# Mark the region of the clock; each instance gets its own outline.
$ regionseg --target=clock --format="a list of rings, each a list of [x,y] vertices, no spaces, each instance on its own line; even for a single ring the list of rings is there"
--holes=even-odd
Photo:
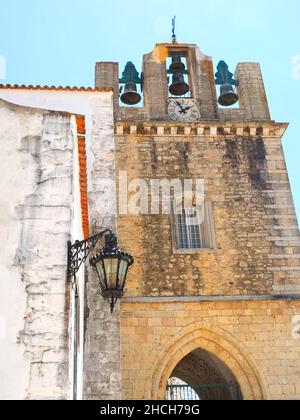
[[[180,99],[174,99],[170,100],[168,107],[168,113],[170,118],[175,121],[187,122],[191,122],[198,121],[200,117],[199,110],[194,99]]]

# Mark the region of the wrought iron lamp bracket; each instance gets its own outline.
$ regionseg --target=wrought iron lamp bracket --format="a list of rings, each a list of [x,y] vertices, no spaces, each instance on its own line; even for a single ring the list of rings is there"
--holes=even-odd
[[[107,234],[114,234],[110,228],[92,236],[86,240],[80,241],[76,241],[72,246],[71,242],[68,242],[68,255],[67,274],[67,278],[68,282],[72,282],[72,280],[80,269],[82,265],[86,262],[90,254],[95,248],[100,240]]]

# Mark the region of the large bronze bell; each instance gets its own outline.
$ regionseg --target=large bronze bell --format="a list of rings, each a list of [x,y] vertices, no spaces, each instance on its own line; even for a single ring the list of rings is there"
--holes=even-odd
[[[185,69],[185,65],[182,61],[180,55],[173,55],[172,58],[172,63],[170,66],[168,73],[169,73],[173,74],[172,79],[172,83],[169,89],[169,92],[174,96],[182,96],[188,93],[190,89],[188,84],[185,82],[184,75],[186,73]]]
[[[172,95],[177,96],[182,96],[188,93],[190,89],[188,84],[186,83],[184,79],[184,75],[181,73],[177,73],[173,75],[173,80],[172,84],[169,89],[169,91]]]
[[[130,81],[125,84],[124,92],[121,96],[121,98],[120,98],[123,103],[127,105],[134,105],[138,104],[141,100],[142,99],[140,94],[137,91],[137,87],[136,83]]]
[[[221,85],[220,90],[220,96],[218,100],[219,104],[226,107],[231,106],[237,103],[239,99],[238,95],[235,93],[232,85],[227,83],[228,84],[225,84]]]
[[[174,55],[172,58],[172,64],[170,66],[170,71],[175,72],[179,70],[184,71],[185,69],[185,65],[182,61],[180,56],[178,55]]]

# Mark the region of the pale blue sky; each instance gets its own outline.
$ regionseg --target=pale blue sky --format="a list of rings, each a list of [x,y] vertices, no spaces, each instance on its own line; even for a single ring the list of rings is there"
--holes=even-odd
[[[220,59],[225,59],[234,71],[237,62],[248,61],[260,62],[265,80],[272,118],[279,122],[291,122],[283,143],[299,219],[300,211],[300,189],[298,184],[300,172],[300,142],[299,138],[300,128],[299,108],[300,102],[300,73],[292,62],[293,57],[299,56],[300,64],[300,0],[188,0],[0,0],[0,56],[4,56],[6,61],[6,83],[93,86],[94,80],[94,62],[99,61],[119,61],[122,66],[130,59],[140,68],[143,53],[151,52],[154,43],[168,41],[171,36],[171,18],[177,15],[177,36],[180,41],[198,44],[204,53],[212,56],[216,65]]]

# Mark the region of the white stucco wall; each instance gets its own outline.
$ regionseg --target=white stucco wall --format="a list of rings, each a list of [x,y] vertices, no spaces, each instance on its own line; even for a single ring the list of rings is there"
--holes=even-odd
[[[99,162],[99,155],[109,167],[114,160],[115,147],[114,144],[114,122],[112,102],[113,98],[113,92],[85,91],[49,90],[11,89],[0,89],[0,99],[3,99],[14,104],[30,107],[48,110],[63,111],[73,114],[84,115],[86,122],[86,137],[89,190],[91,194],[95,193],[95,181],[92,180],[92,173],[96,164],[95,160]],[[115,192],[111,187],[111,172],[103,168],[103,178],[96,180],[104,185],[107,181],[107,188],[102,188],[101,199],[97,200],[93,209],[97,214],[98,218],[104,216],[103,222],[105,223],[105,215],[114,215],[116,210],[116,199],[112,199]]]
[[[0,382],[0,398],[24,399],[71,398],[72,369],[65,370],[67,366],[72,367],[72,358],[69,353],[71,347],[66,334],[72,329],[66,331],[66,326],[71,318],[66,311],[67,304],[65,291],[66,243],[69,238],[73,241],[82,238],[79,197],[77,156],[74,138],[74,117],[60,115],[62,111],[86,116],[86,139],[88,163],[89,206],[92,227],[114,226],[115,220],[114,216],[116,195],[114,189],[106,189],[106,183],[114,186],[115,180],[112,92],[53,91],[0,89],[1,115],[0,140],[8,158],[4,167],[4,175],[0,181],[0,240],[9,242],[4,251],[0,248],[1,297],[4,301],[0,310],[0,340],[4,341],[0,351],[0,376],[6,380]],[[46,251],[40,260],[29,258],[31,250],[30,241],[33,241],[34,249],[51,247],[49,240],[42,231],[49,228],[55,236],[49,260]],[[81,344],[79,358],[79,373],[78,391],[79,399],[83,392],[83,332],[84,310],[81,314]],[[56,179],[56,173],[50,179],[40,180],[42,184],[37,184],[37,173],[43,172],[49,164],[54,166],[57,173],[62,172],[63,182]],[[36,203],[41,193],[40,188],[45,189],[42,201],[49,206],[49,215],[45,204],[41,210],[45,224],[37,214],[40,203]],[[84,270],[79,275],[81,303],[85,301],[84,290]],[[68,119],[68,134],[63,133],[63,137],[69,139],[65,147],[62,140],[60,124],[64,125]],[[45,339],[55,347],[39,354],[38,346],[44,347]],[[55,124],[49,128],[49,110],[56,111]],[[41,155],[37,139],[52,149]],[[42,318],[31,320],[37,307],[44,311]],[[34,201],[35,209],[28,219],[25,213],[31,209],[31,202],[27,203],[28,197]],[[62,205],[61,212],[51,207],[51,196],[58,206]],[[55,252],[60,253],[63,263],[54,263]],[[37,347],[31,346],[38,333],[42,338]],[[58,233],[52,223],[62,218]],[[26,151],[18,149],[23,140],[28,143]],[[48,275],[51,265],[55,266],[54,274]],[[22,210],[16,223],[16,212],[18,208]],[[1,98],[17,106],[2,102]],[[47,301],[47,311],[45,311],[45,296]],[[5,362],[8,354],[10,363]],[[55,283],[49,279],[53,275]],[[37,224],[43,227],[37,229]],[[35,332],[31,330],[33,324]]]
[[[0,399],[25,398],[26,388],[29,376],[29,362],[25,360],[23,356],[25,351],[24,345],[18,345],[18,337],[24,326],[24,317],[27,304],[26,300],[25,285],[22,281],[19,267],[14,263],[22,232],[22,221],[17,219],[16,212],[19,205],[25,202],[26,197],[30,195],[33,189],[33,174],[26,169],[31,163],[30,155],[26,156],[20,153],[21,139],[27,135],[37,136],[42,132],[43,115],[38,113],[30,116],[30,124],[28,124],[29,115],[25,113],[19,113],[12,109],[6,104],[0,101],[0,132],[2,161],[1,166],[0,189],[0,240],[1,244],[0,253],[0,317],[3,331],[0,337]]]
[[[65,269],[66,250],[65,245],[70,233],[72,206],[72,186],[73,138],[70,127],[70,116],[62,113],[55,113],[16,106],[0,100],[0,138],[3,160],[1,164],[0,191],[0,240],[3,245],[0,250],[0,261],[1,315],[6,325],[6,333],[0,347],[0,399],[21,399],[64,398],[67,392],[68,356],[66,349],[67,332],[66,328]]]

